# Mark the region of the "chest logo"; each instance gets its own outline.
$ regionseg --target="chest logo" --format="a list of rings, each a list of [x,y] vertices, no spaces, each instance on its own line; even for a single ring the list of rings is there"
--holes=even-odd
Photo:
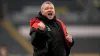
[[[48,31],[51,31],[51,29],[47,26]]]

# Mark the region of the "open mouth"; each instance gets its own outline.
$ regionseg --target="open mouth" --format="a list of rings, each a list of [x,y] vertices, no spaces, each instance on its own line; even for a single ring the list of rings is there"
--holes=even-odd
[[[48,13],[49,16],[52,16],[52,13]]]

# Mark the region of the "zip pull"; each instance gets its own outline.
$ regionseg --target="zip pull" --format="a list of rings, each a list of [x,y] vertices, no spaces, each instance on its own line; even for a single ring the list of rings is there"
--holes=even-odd
[[[46,26],[49,32],[50,31],[52,30],[47,26]]]

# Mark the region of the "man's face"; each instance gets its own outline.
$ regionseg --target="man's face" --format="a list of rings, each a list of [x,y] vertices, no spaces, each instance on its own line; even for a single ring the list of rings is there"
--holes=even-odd
[[[41,11],[42,15],[46,16],[47,18],[51,20],[51,18],[52,20],[55,15],[55,12],[54,5],[50,4],[44,4]]]

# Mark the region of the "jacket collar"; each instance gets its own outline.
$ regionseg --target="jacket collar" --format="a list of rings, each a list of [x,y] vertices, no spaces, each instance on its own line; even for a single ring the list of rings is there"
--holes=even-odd
[[[55,17],[51,20],[50,20],[45,16],[41,14],[43,13],[39,12],[38,16],[35,18],[39,18],[38,19],[43,21],[46,22],[56,21],[56,16],[53,16]]]

